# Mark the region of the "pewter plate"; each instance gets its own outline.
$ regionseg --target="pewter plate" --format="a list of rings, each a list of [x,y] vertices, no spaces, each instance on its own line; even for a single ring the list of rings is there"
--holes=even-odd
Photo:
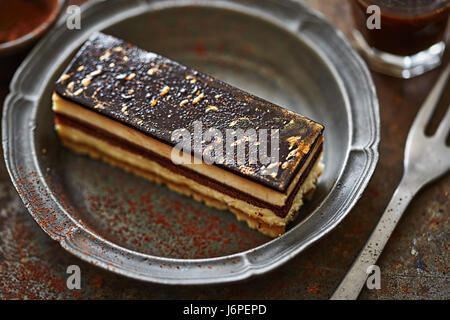
[[[373,172],[378,158],[377,148],[379,140],[379,111],[374,86],[367,68],[342,35],[321,17],[297,2],[287,0],[231,1],[192,0],[178,1],[111,0],[93,2],[82,7],[81,30],[67,30],[63,16],[52,32],[40,42],[18,70],[11,84],[11,92],[5,101],[2,124],[2,139],[6,163],[13,182],[30,213],[44,231],[71,253],[95,265],[132,278],[167,284],[201,284],[231,282],[266,272],[282,264],[332,230],[347,214],[361,195]],[[170,191],[166,187],[149,182],[95,160],[73,154],[62,147],[54,131],[51,98],[54,83],[77,49],[92,32],[100,30],[193,67],[275,103],[303,114],[325,125],[324,171],[313,200],[303,207],[298,217],[283,236],[272,240],[247,227],[228,212],[213,209]]]

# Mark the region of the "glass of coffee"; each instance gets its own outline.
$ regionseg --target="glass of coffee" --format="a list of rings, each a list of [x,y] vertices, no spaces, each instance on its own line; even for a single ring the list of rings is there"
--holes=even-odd
[[[387,74],[403,78],[410,78],[419,75],[440,65],[446,45],[446,33],[450,9],[450,0],[350,0],[356,27],[353,33],[358,47],[367,60],[372,69]]]

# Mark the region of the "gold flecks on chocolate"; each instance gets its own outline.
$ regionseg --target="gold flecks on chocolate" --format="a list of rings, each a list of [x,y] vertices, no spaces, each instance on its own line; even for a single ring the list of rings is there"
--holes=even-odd
[[[307,154],[308,153],[310,149],[310,145],[304,143],[304,141],[300,140],[302,138],[299,136],[294,136],[286,139],[289,143],[289,150],[291,150],[295,144],[297,144],[297,148],[291,151],[286,158],[286,160],[288,160],[293,157],[297,155],[297,153]]]
[[[84,90],[85,89],[81,88],[79,89],[73,93],[75,94],[73,95],[77,96],[83,92]]]
[[[197,81],[195,78],[190,81],[191,84],[195,84]]]
[[[122,59],[126,62],[130,61],[129,60],[128,56],[123,56],[123,58]]]
[[[75,83],[73,80],[72,82],[71,82],[67,85],[66,90],[67,90],[71,92],[73,91]]]
[[[121,112],[125,113],[128,107],[127,105],[123,105],[121,109]]]
[[[69,74],[64,74],[61,78],[61,82],[63,82],[71,77],[71,75]]]
[[[253,168],[252,167],[244,166],[246,165],[242,165],[239,167],[239,171],[243,173],[243,174],[250,175],[255,175],[255,172]]]
[[[170,114],[166,117],[171,118],[172,114]]]
[[[301,136],[292,136],[286,139],[286,140],[289,144],[289,150],[292,150],[295,145],[299,140],[300,142]]]
[[[282,164],[282,169],[286,169],[288,167],[289,163],[290,162],[286,161]]]
[[[128,91],[128,94],[131,95],[136,91],[133,89],[132,89]]]
[[[135,73],[131,73],[124,79],[129,80],[131,80],[135,78],[136,76],[136,74]]]
[[[77,69],[78,73],[79,72],[83,71],[85,67],[83,66],[85,65],[80,65]]]
[[[204,93],[201,93],[201,94],[197,96],[197,97],[193,99],[192,104],[195,104],[202,100],[204,97]]]
[[[305,145],[302,141],[302,145],[300,146],[299,145],[299,149],[301,147],[301,149],[302,153],[307,154],[310,150],[310,145]]]
[[[215,94],[215,99],[220,99],[218,98],[222,97],[222,94],[217,94],[216,96]]]
[[[268,175],[272,177],[272,178],[276,178],[276,177],[278,173],[278,169],[275,168],[281,164],[277,162],[276,163],[272,163],[267,166],[268,167],[263,166],[261,171],[262,175]]]
[[[269,164],[266,169],[269,171],[271,171],[275,169],[275,168],[280,166],[281,164],[281,162],[276,162]],[[270,172],[270,177],[271,175],[274,179],[277,176],[278,170],[275,171],[271,173]]]
[[[164,86],[160,92],[160,96],[163,96],[169,92],[170,88],[169,86]]]
[[[114,68],[115,67],[115,63],[110,63],[109,66],[110,68]]]
[[[93,107],[96,109],[101,109],[105,106],[101,103],[98,103]]]
[[[99,60],[102,61],[110,57],[111,56],[111,52],[112,51],[108,50],[101,56],[100,56]]]
[[[150,69],[147,71],[147,74],[151,76],[155,74],[156,73],[158,69],[155,67]]]
[[[98,87],[94,92],[94,94],[90,97],[95,98],[96,95],[100,92],[102,88],[100,87]]]
[[[249,121],[251,120],[247,117],[242,117],[240,118],[239,118],[231,122],[229,125],[231,127],[235,126],[239,121],[245,121],[243,120]]]
[[[193,77],[191,75],[187,75],[185,79],[188,80],[192,79]]]
[[[207,107],[205,111],[205,113],[208,113],[210,111],[217,111],[218,109],[218,107],[213,105],[211,105]]]
[[[153,99],[151,103],[151,106],[155,106],[158,102],[158,100],[157,99]]]
[[[184,100],[180,102],[179,106],[181,107],[188,103],[190,101],[188,99],[184,99]]]
[[[121,46],[116,46],[118,47],[114,47],[112,50],[115,52],[120,52],[124,50]]]
[[[102,72],[102,70],[103,69],[99,68],[89,74],[88,76],[91,77],[91,78],[101,74]]]
[[[81,82],[81,84],[85,87],[89,86],[91,82],[90,78],[84,78]]]
[[[300,140],[298,147],[290,152],[287,156],[285,160],[288,160],[292,158],[298,156],[296,155],[300,153],[307,154],[309,151],[309,146],[305,146],[303,142],[301,141]]]
[[[295,148],[297,149],[292,150],[287,156],[285,160],[288,160],[292,158],[293,157],[295,157],[299,150],[299,148]]]

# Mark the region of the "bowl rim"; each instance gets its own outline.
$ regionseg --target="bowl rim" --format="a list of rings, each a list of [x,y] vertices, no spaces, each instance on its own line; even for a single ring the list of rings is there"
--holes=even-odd
[[[236,281],[269,271],[281,265],[332,230],[341,222],[360,197],[374,172],[378,157],[378,146],[380,138],[379,106],[375,88],[368,67],[350,45],[341,32],[337,30],[318,13],[293,0],[274,1],[270,0],[261,0],[251,5],[245,0],[186,0],[182,1],[164,0],[112,0],[114,7],[101,0],[95,0],[82,6],[82,15],[86,17],[83,29],[78,34],[66,37],[61,23],[38,44],[16,72],[10,87],[10,95],[5,99],[2,123],[2,141],[6,165],[12,181],[28,210],[44,231],[65,249],[85,261],[103,268],[128,277],[156,283],[184,285],[222,283]],[[38,176],[43,176],[36,158],[32,129],[27,132],[29,140],[23,138],[23,134],[13,122],[21,121],[23,125],[34,118],[41,92],[46,85],[29,84],[28,76],[42,51],[48,50],[55,40],[64,38],[66,42],[73,41],[67,45],[61,55],[66,58],[94,31],[98,31],[119,21],[140,14],[145,10],[162,10],[168,6],[200,6],[244,10],[244,14],[253,14],[300,36],[327,64],[348,101],[347,107],[351,109],[349,128],[351,144],[347,156],[346,167],[342,169],[338,181],[347,196],[329,219],[318,229],[300,242],[299,227],[309,222],[312,215],[327,204],[330,194],[338,192],[336,184],[315,211],[304,221],[281,236],[262,245],[242,252],[220,257],[196,259],[177,259],[148,255],[122,247],[101,237],[75,220],[50,192],[48,203],[49,208],[59,212],[54,225],[44,222],[40,212],[18,181],[23,170],[36,170]],[[108,20],[97,19],[90,27],[86,26],[88,17],[105,14]],[[293,30],[285,15],[291,16],[293,9],[298,23]],[[21,160],[13,156],[22,153],[21,149],[29,151]],[[342,63],[341,59],[345,59],[345,68],[340,70],[336,68],[338,62]],[[46,71],[51,74],[56,69],[54,61]],[[354,123],[365,126],[363,130],[355,130]],[[44,189],[50,190],[44,179],[41,183]],[[22,139],[21,144],[17,143],[19,133]],[[348,187],[344,182],[353,182]],[[325,40],[324,35],[332,37]],[[355,75],[359,81],[354,82]],[[355,170],[359,176],[354,177]],[[39,70],[45,69],[39,65]]]

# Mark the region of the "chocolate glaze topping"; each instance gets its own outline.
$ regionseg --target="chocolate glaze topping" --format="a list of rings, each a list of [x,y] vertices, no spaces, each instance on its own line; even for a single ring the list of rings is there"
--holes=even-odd
[[[267,166],[260,163],[249,163],[247,156],[244,165],[230,163],[216,164],[220,167],[281,192],[285,192],[298,171],[310,154],[313,146],[323,134],[323,126],[311,120],[275,105],[211,77],[156,54],[145,51],[114,37],[98,33],[92,36],[81,48],[57,82],[55,90],[60,96],[90,110],[117,121],[171,146],[176,144],[171,138],[173,131],[184,128],[193,133],[193,123],[201,120],[204,132],[213,127],[221,131],[225,139],[227,129],[255,129],[258,133],[258,129],[279,130],[279,162]],[[275,174],[267,174],[268,166],[279,166]],[[267,152],[270,157],[270,137]],[[235,149],[234,157],[238,156]],[[247,145],[245,153],[249,150]]]

